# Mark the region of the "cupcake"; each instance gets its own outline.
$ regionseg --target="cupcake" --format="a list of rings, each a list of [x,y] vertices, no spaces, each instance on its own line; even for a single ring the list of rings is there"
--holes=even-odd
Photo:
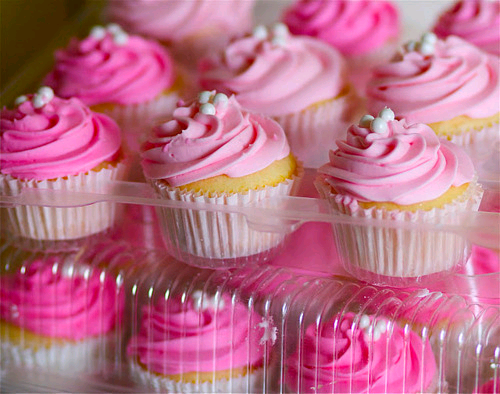
[[[226,295],[217,294],[213,296],[196,290],[188,297],[175,296],[159,298],[156,303],[144,307],[139,332],[132,336],[127,347],[132,376],[136,381],[157,391],[172,393],[199,393],[230,392],[245,393],[262,392],[264,388],[264,371],[268,366],[270,349],[276,338],[276,329],[269,320],[264,319],[256,313],[248,310],[247,306]]]
[[[444,38],[451,35],[458,36],[480,48],[484,51],[495,55],[500,56],[500,3],[497,1],[483,0],[461,0],[453,3],[453,5],[441,14],[433,29],[434,33],[440,38]]]
[[[22,264],[21,268],[13,272],[3,272],[0,278],[0,314],[1,360],[2,366],[14,366],[35,367],[72,372],[84,370],[103,360],[107,353],[112,351],[115,338],[114,330],[121,318],[123,307],[123,294],[118,291],[115,281],[103,271],[68,260],[61,254],[54,254],[36,258]]]
[[[152,122],[155,118],[172,112],[183,88],[170,56],[162,46],[156,42],[144,39],[139,36],[129,35],[117,25],[111,24],[106,27],[98,26],[93,27],[88,37],[81,40],[73,38],[65,49],[61,49],[55,52],[55,65],[45,79],[45,84],[50,85],[58,96],[68,98],[77,97],[94,111],[108,114],[127,130]]]
[[[376,67],[367,88],[367,108],[370,113],[379,111],[388,106],[393,109],[397,117],[406,118],[409,123],[426,123],[435,131],[440,138],[445,138],[462,146],[473,148],[488,147],[499,138],[500,97],[499,82],[500,58],[486,53],[458,37],[453,36],[438,41],[433,33],[425,33],[420,42],[408,42],[403,53],[397,56],[390,63]]]
[[[363,116],[359,124],[352,125],[348,130],[346,140],[337,141],[338,149],[330,152],[330,161],[318,170],[317,187],[322,197],[328,200],[333,212],[339,213],[363,220],[378,219],[400,223],[446,223],[450,216],[463,211],[477,210],[482,194],[480,186],[476,184],[473,164],[461,148],[445,140],[439,140],[431,128],[424,124],[410,124],[405,120],[395,120],[393,111],[385,107],[376,118],[369,115]],[[406,229],[357,224],[339,224],[334,226],[337,245],[347,271],[359,278],[370,278],[377,281],[420,277],[449,270],[466,260],[470,251],[467,242],[459,236],[445,232],[430,232],[423,229]]]
[[[327,147],[345,132],[346,125],[351,122],[358,101],[354,91],[346,81],[347,69],[343,57],[334,49],[317,39],[290,35],[285,24],[276,24],[270,31],[263,26],[257,26],[253,33],[233,41],[219,54],[211,58],[204,59],[200,64],[200,85],[205,89],[215,89],[228,95],[234,94],[241,106],[253,112],[260,113],[273,118],[284,128],[292,150],[306,167],[316,167],[327,159]]]
[[[198,59],[203,55],[222,48],[230,38],[240,35],[251,29],[253,22],[253,16],[254,0],[227,0],[221,1],[205,0],[183,1],[170,0],[158,1],[130,0],[123,0],[119,1],[108,1],[107,10],[107,18],[125,27],[128,31],[156,39],[165,44],[172,52],[177,60],[186,66],[195,69]]]
[[[437,366],[429,341],[421,338],[407,327],[402,328],[390,320],[367,315],[358,316],[350,311],[318,325],[313,324],[307,328],[297,350],[286,360],[285,383],[290,391],[304,393],[424,393],[439,392]]]
[[[293,34],[312,36],[327,43],[342,53],[347,60],[351,81],[356,87],[360,94],[364,95],[365,86],[370,76],[370,71],[373,66],[389,61],[397,50],[398,40],[400,33],[400,23],[398,10],[394,3],[387,1],[362,0],[358,1],[346,0],[297,0],[284,11],[282,19]]]
[[[25,188],[97,193],[104,193],[110,181],[123,178],[125,170],[125,166],[120,147],[121,141],[120,129],[115,122],[105,115],[93,112],[79,100],[74,98],[66,100],[56,97],[49,87],[41,87],[35,95],[21,96],[16,100],[16,106],[13,110],[3,109],[1,113],[0,126],[0,192],[5,195],[18,195]],[[115,206],[108,203],[98,203],[86,206],[62,208],[43,206],[45,202],[41,198],[40,205],[18,205],[5,209],[2,216],[6,216],[8,229],[13,233],[28,238],[43,240],[56,240],[80,238],[106,230],[113,224],[115,216]]]
[[[186,106],[179,106],[174,112],[172,119],[154,128],[153,134],[143,148],[142,163],[145,175],[161,199],[233,207],[248,205],[262,200],[292,193],[294,183],[301,174],[301,168],[292,155],[282,128],[271,119],[243,110],[232,95],[229,99],[225,94],[206,91],[200,93],[199,99]],[[283,234],[259,231],[250,227],[243,215],[222,210],[176,209],[166,206],[160,209],[160,224],[164,231],[169,249],[175,256],[188,263],[212,267],[211,259],[216,264],[233,264],[236,259],[243,258],[238,264],[258,261],[266,258],[271,249],[279,245],[284,238]]]

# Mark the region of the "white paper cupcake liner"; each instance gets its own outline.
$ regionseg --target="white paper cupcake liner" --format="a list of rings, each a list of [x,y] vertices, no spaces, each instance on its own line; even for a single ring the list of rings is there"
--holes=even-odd
[[[451,136],[450,141],[474,153],[477,152],[488,152],[494,144],[496,142],[500,141],[500,123],[495,123],[490,127],[486,127],[480,130],[471,130],[465,131],[459,134],[455,134]]]
[[[211,382],[210,381],[195,383],[178,382],[163,376],[150,372],[135,362],[130,362],[129,364],[132,377],[134,381],[143,386],[150,387],[156,392],[179,393],[253,393],[264,392],[263,386],[264,368],[261,368],[247,375],[231,378],[230,380],[222,379]]]
[[[74,207],[51,207],[43,206],[46,202],[41,199],[38,205],[19,205],[8,208],[1,208],[3,221],[5,225],[11,233],[27,238],[39,240],[62,240],[82,238],[105,230],[113,225],[116,213],[116,206],[111,203],[98,203],[86,206]],[[107,182],[117,179],[122,179],[126,170],[126,166],[122,161],[115,165],[110,165],[97,171],[92,170],[82,174],[49,180],[37,181],[31,180],[25,181],[4,175],[0,175],[0,193],[7,195],[16,195],[20,193],[22,188],[58,190],[73,192],[99,192],[106,186]]]
[[[250,228],[245,217],[241,214],[210,211],[199,209],[183,209],[159,208],[159,219],[169,251],[176,257],[190,264],[214,268],[218,266],[216,261],[211,267],[210,259],[218,260],[231,259],[261,254],[279,245],[285,238],[285,234],[261,231]],[[163,199],[230,206],[244,206],[268,198],[291,194],[297,181],[302,176],[303,168],[299,165],[296,176],[273,187],[269,186],[259,190],[251,190],[245,193],[228,194],[217,196],[210,196],[199,193],[187,192],[169,186],[162,182],[153,182],[156,191]],[[198,256],[206,260],[190,259],[190,256]]]
[[[274,118],[283,128],[286,134],[291,150],[296,157],[303,162],[305,167],[316,168],[328,161],[328,153],[335,145],[336,140],[344,138],[348,127],[358,115],[359,102],[354,90],[351,87],[346,94],[336,99],[326,101],[318,105],[314,105],[297,113],[274,117]]]
[[[334,233],[337,244],[345,269],[355,276],[361,279],[366,279],[365,272],[387,277],[414,278],[438,273],[452,269],[459,263],[465,263],[470,252],[470,245],[465,239],[452,233],[441,231],[429,231],[422,229],[387,228],[374,226],[361,225],[333,224]],[[463,196],[440,208],[436,208],[429,211],[420,211],[414,212],[375,208],[365,209],[359,207],[356,200],[349,197],[331,193],[331,186],[320,180],[316,183],[321,196],[328,200],[334,211],[358,218],[377,219],[404,222],[423,223],[427,222],[438,223],[457,212],[478,210],[483,191],[481,187],[473,181]]]

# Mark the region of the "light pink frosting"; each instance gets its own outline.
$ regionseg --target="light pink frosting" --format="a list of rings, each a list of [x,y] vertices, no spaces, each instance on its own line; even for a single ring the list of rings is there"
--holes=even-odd
[[[106,333],[112,330],[121,316],[117,316],[117,311],[121,315],[123,308],[123,294],[118,294],[114,280],[108,274],[101,279],[101,271],[90,268],[88,279],[82,273],[78,273],[78,268],[75,264],[72,276],[64,275],[62,264],[54,273],[53,268],[58,261],[58,257],[50,257],[34,260],[26,269],[24,273],[6,274],[1,277],[0,300],[0,319],[21,328],[46,337],[61,338],[72,340],[79,340]]]
[[[438,36],[443,38],[452,35],[461,37],[485,51],[496,55],[500,55],[500,2],[497,0],[463,0],[461,1],[456,1],[453,6],[441,15],[434,28],[434,31]]]
[[[212,295],[204,294],[202,305],[211,298],[211,305],[198,307],[195,300],[190,296],[183,304],[181,296],[166,300],[162,297],[152,306],[143,308],[142,320],[139,333],[130,339],[127,349],[128,356],[135,358],[150,371],[166,375],[174,375],[192,372],[205,372],[220,371],[248,366],[257,367],[263,366],[267,336],[266,329],[262,323],[262,318],[254,312],[250,313],[245,305],[237,302],[233,305],[230,297],[224,296],[216,302]]]
[[[251,27],[254,0],[226,0],[222,1],[202,0],[181,1],[177,0],[122,0],[118,1],[109,1],[107,10],[109,19],[119,23],[129,31],[152,37],[164,41],[178,41],[199,34],[210,34],[209,30],[214,27],[231,35],[244,32]]]
[[[348,57],[365,54],[383,46],[388,40],[397,38],[399,34],[399,13],[394,4],[388,1],[360,0],[356,1],[348,0],[298,0],[285,10],[282,19],[289,27],[291,32],[298,35],[305,35],[315,37],[330,44],[337,49],[344,55]]]
[[[386,325],[389,329],[376,340],[369,334],[367,328],[363,329],[359,327],[360,322],[354,313],[350,312],[341,317],[337,316],[319,327],[314,324],[307,328],[301,350],[292,355],[287,361],[286,383],[288,387],[297,392],[331,393],[411,393],[424,392],[434,382],[436,371],[436,365],[430,344],[411,331],[406,335],[402,328],[383,319],[377,319],[377,323]],[[369,317],[370,324],[373,324],[373,317]]]
[[[391,107],[397,117],[405,118],[411,123],[419,122],[428,123],[448,120],[461,115],[465,115],[474,118],[483,118],[491,116],[499,112],[500,104],[499,76],[500,58],[483,52],[471,44],[457,37],[452,36],[443,41],[436,42],[434,55],[423,55],[417,51],[410,51],[388,64],[376,67],[373,71],[373,77],[367,85],[367,107],[369,112],[377,112],[386,106]]]
[[[154,179],[164,179],[173,187],[224,174],[230,177],[241,177],[262,170],[277,160],[282,159],[289,155],[290,149],[282,128],[274,121],[257,114],[250,113],[243,110],[234,97],[230,97],[226,105],[216,105],[216,114],[210,115],[200,112],[200,103],[194,102],[188,106],[180,106],[174,111],[173,119],[155,128],[154,134],[144,146],[142,166],[146,177]]]
[[[447,141],[440,140],[429,126],[422,124],[407,125],[405,120],[387,122],[388,128],[384,133],[376,133],[358,125],[353,125],[348,129],[346,141],[337,141],[338,149],[330,152],[330,161],[318,170],[321,177],[336,190],[339,195],[348,196],[361,201],[390,202],[403,205],[408,205],[434,199],[442,195],[452,186],[459,186],[472,180],[474,175],[474,168],[471,160],[461,148]]]
[[[94,113],[77,99],[66,100],[55,97],[47,104],[41,108],[35,109],[32,102],[33,96],[29,95],[26,101],[13,110],[4,109],[1,113],[0,162],[1,173],[22,179],[46,180],[64,176],[74,175],[88,171],[104,161],[114,160],[118,157],[121,141],[120,130],[114,121],[105,115]]]
[[[146,40],[138,36],[129,36],[125,44],[117,44],[112,35],[108,32],[103,39],[98,39],[90,35],[81,41],[75,38],[71,40],[67,48],[56,51],[54,68],[45,80],[45,84],[53,88],[58,96],[67,98],[77,97],[90,106],[103,103],[109,103],[125,105],[141,103],[154,99],[163,91],[171,87],[174,81],[174,73],[172,61],[164,48],[156,42]]]
[[[260,39],[251,34],[229,44],[219,56],[202,61],[200,65],[200,83],[203,88],[217,90],[227,94],[234,94],[241,105],[249,110],[271,116],[286,115],[300,111],[315,103],[336,97],[346,85],[345,76],[346,70],[345,61],[337,51],[321,41],[308,37],[286,36],[284,45],[272,44],[272,33],[268,39]]]

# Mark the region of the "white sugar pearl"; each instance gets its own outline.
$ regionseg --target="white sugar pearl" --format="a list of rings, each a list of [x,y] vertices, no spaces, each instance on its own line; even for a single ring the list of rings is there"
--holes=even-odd
[[[199,93],[198,97],[198,101],[200,104],[204,104],[209,102],[211,98],[212,94],[212,92],[208,91],[203,91]]]
[[[36,109],[42,108],[46,103],[45,98],[42,96],[38,94],[35,94],[33,98],[33,107]]]
[[[382,320],[379,320],[376,325],[376,329],[381,333],[385,333],[387,330],[387,326],[386,321]]]
[[[434,44],[427,42],[423,41],[420,46],[419,51],[422,55],[430,55],[434,53]]]
[[[395,115],[393,111],[389,108],[385,107],[387,108],[385,108],[379,112],[378,117],[381,118],[386,121],[391,121],[395,119]]]
[[[374,341],[378,341],[379,340],[381,336],[381,332],[377,329],[376,328],[373,332],[373,339]]]
[[[286,45],[286,38],[283,36],[274,36],[271,42],[274,45],[278,47],[285,47]]]
[[[435,34],[431,32],[427,32],[425,33],[424,33],[421,39],[422,42],[427,42],[431,44],[435,44],[436,43],[438,38],[437,38],[436,34]]]
[[[106,30],[104,27],[100,26],[94,26],[91,30],[89,35],[97,40],[102,40],[106,35]]]
[[[388,128],[387,123],[386,121],[380,118],[375,118],[371,123],[370,127],[371,131],[372,131],[376,133],[383,133],[387,132]]]
[[[115,23],[112,23],[107,25],[107,29],[111,34],[115,34],[123,31],[120,25],[119,25]]]
[[[28,97],[24,95],[20,95],[22,96],[17,97],[14,102],[15,105],[17,106],[23,103],[28,100]]]
[[[128,43],[128,34],[122,31],[121,32],[115,33],[113,36],[113,40],[116,45],[122,46]]]
[[[413,40],[412,40],[407,43],[406,43],[405,47],[408,52],[411,52],[415,50],[417,46],[417,42]]]
[[[54,92],[51,87],[46,86],[40,87],[37,93],[45,99],[46,103],[51,101],[54,97]]]
[[[365,315],[362,315],[359,321],[359,326],[361,329],[365,329],[365,328],[369,327],[370,323],[370,320],[369,316]]]
[[[227,106],[228,100],[228,98],[226,94],[222,93],[217,93],[214,98],[213,100],[213,104],[216,105],[220,105],[224,107]]]
[[[253,37],[259,40],[263,40],[267,39],[268,35],[268,32],[265,26],[261,25],[257,25],[253,30]]]
[[[369,128],[374,118],[372,115],[363,115],[360,120],[359,122],[359,126],[365,128]]]
[[[286,24],[282,23],[277,23],[273,25],[272,30],[274,35],[277,36],[288,36],[289,32],[288,26]]]
[[[209,103],[204,103],[206,104],[202,104],[200,108],[200,112],[207,115],[215,115],[216,111],[215,107],[213,104]]]

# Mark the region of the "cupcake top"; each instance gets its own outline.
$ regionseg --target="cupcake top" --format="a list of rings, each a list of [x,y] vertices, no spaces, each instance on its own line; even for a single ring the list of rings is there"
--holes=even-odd
[[[347,0],[298,0],[285,10],[282,19],[293,34],[312,36],[326,42],[337,49],[347,57],[357,56],[369,53],[381,47],[388,41],[398,37],[400,28],[399,13],[393,2],[384,1],[361,0],[357,1]]]
[[[150,371],[165,375],[176,375],[192,372],[205,372],[220,371],[243,367],[261,367],[266,353],[266,343],[270,346],[276,339],[276,330],[270,321],[264,319],[254,312],[251,313],[245,305],[238,302],[233,303],[230,296],[217,294],[214,296],[198,291],[187,297],[160,298],[153,306],[144,308],[139,333],[130,339],[127,349],[128,355],[134,358]]]
[[[62,338],[76,341],[106,333],[112,330],[120,316],[116,315],[123,310],[123,299],[122,294],[118,293],[115,281],[103,272],[89,267],[78,267],[72,264],[61,264],[60,258],[56,256],[50,256],[36,259],[27,266],[23,266],[20,271],[13,274],[5,274],[0,277],[1,284],[0,291],[0,316],[1,320],[43,336],[55,338]]]
[[[153,99],[172,86],[174,82],[174,73],[172,61],[164,48],[156,42],[147,40],[137,36],[130,36],[126,33],[116,24],[111,24],[106,27],[96,26],[92,28],[89,36],[82,40],[72,39],[67,48],[56,51],[54,68],[45,79],[45,83],[53,88],[58,96],[67,98],[76,97],[80,99],[89,106],[106,103],[126,105],[142,103]]]
[[[233,35],[251,28],[254,0],[226,0],[222,1],[204,0],[181,1],[173,0],[152,1],[148,0],[121,0],[119,1],[109,1],[107,9],[109,19],[119,23],[129,31],[158,39],[162,41],[175,42],[198,35],[209,34],[211,28],[216,28]]]
[[[186,106],[180,105],[174,112],[171,120],[154,128],[152,136],[143,148],[142,164],[146,177],[153,179],[164,179],[173,187],[220,175],[226,175],[230,177],[240,177],[254,173],[265,168],[275,161],[287,157],[291,151],[282,128],[276,122],[263,116],[244,111],[233,96],[228,98],[225,94],[207,91],[202,91],[197,100]]]
[[[335,190],[338,195],[345,196],[359,201],[390,202],[402,205],[408,205],[431,200],[443,195],[452,186],[459,186],[471,181],[474,176],[474,168],[471,160],[461,148],[448,141],[440,140],[429,126],[422,124],[409,124],[404,120],[394,120],[394,113],[387,108],[380,112],[377,118],[367,115],[362,117],[360,123],[349,127],[346,140],[337,141],[338,150],[330,151],[330,161],[318,170],[319,176]]]
[[[0,173],[22,179],[43,180],[84,173],[106,161],[112,161],[118,158],[121,141],[120,130],[114,121],[104,115],[93,112],[78,99],[65,100],[54,96],[52,89],[43,86],[36,94],[19,97],[16,101],[17,106],[14,110],[2,109],[0,121]]]
[[[459,36],[487,52],[500,56],[500,2],[488,0],[463,0],[461,1],[456,1],[453,6],[441,15],[435,26],[433,31],[441,38],[451,35]]]
[[[500,58],[486,53],[469,43],[457,37],[452,36],[438,41],[433,33],[425,33],[420,42],[411,41],[406,45],[403,53],[395,57],[392,62],[373,68],[373,76],[367,87],[367,107],[369,112],[377,112],[387,106],[393,109],[397,116],[406,118],[409,123],[419,122],[430,123],[448,120],[463,115],[473,118],[484,118],[492,116],[499,112],[500,105],[499,100],[500,95],[499,82]]]
[[[222,53],[215,57],[203,60],[200,64],[200,85],[206,89],[216,89],[229,95],[233,93],[244,108],[270,116],[280,116],[300,111],[315,103],[334,98],[342,92],[346,84],[345,80],[346,68],[344,59],[337,51],[321,41],[308,37],[290,35],[285,24],[276,24],[270,31],[263,26],[257,26],[252,34],[231,42]]]
[[[319,326],[313,324],[306,329],[301,351],[297,351],[287,360],[286,383],[293,391],[302,392],[327,393],[337,392],[368,393],[398,392],[413,393],[426,392],[434,382],[437,368],[429,341],[424,341],[414,332],[398,326],[387,319],[381,318],[375,320],[374,316],[363,315],[358,318],[355,313],[349,312],[342,316],[338,315],[331,320]]]

